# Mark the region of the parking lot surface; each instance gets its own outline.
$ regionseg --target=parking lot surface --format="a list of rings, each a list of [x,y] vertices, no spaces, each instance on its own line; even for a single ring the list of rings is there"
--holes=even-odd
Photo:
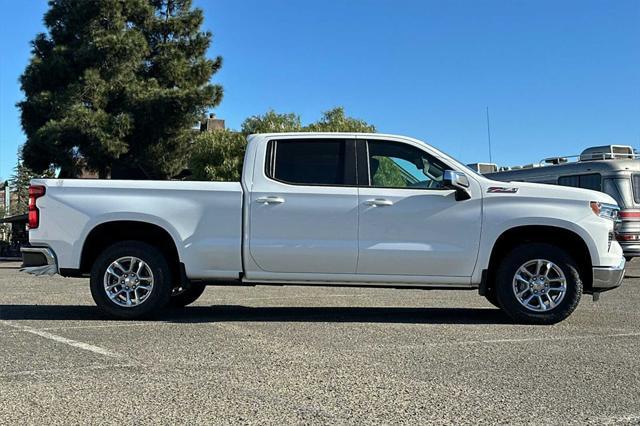
[[[0,263],[0,424],[114,423],[265,424],[459,423],[558,424],[640,424],[640,267],[632,264],[622,288],[605,294],[597,304],[586,295],[575,313],[566,321],[551,327],[514,325],[474,291],[436,291],[285,287],[210,287],[193,306],[169,312],[154,321],[107,321],[92,304],[87,280],[56,277],[32,277],[18,272],[18,263]]]

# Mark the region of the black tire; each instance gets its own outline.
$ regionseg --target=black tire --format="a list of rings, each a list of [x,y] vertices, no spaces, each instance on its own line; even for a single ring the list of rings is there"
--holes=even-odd
[[[100,309],[110,317],[118,319],[137,319],[151,316],[164,308],[168,304],[171,292],[172,282],[172,277],[167,261],[161,252],[153,246],[139,241],[123,241],[112,245],[105,249],[98,257],[94,263],[91,271],[90,284],[91,293],[95,302]],[[110,299],[105,290],[104,277],[109,266],[116,260],[130,256],[136,257],[147,264],[153,275],[153,285],[146,299],[137,306],[121,306]]]
[[[496,291],[493,289],[489,289],[488,293],[485,296],[486,300],[494,306],[501,309],[501,307],[497,299]]]
[[[564,250],[551,244],[539,243],[533,243],[515,247],[501,262],[496,273],[496,295],[499,306],[516,322],[530,324],[553,324],[564,320],[576,309],[582,296],[583,286],[575,260]],[[515,294],[513,287],[513,281],[517,270],[526,263],[536,259],[543,259],[553,262],[563,272],[566,282],[566,292],[564,297],[556,306],[545,311],[534,311],[527,308],[520,303]]]
[[[202,284],[191,283],[187,288],[183,289],[180,287],[172,289],[176,293],[171,295],[169,303],[169,306],[175,308],[184,307],[194,302],[202,295],[205,290],[206,286]]]

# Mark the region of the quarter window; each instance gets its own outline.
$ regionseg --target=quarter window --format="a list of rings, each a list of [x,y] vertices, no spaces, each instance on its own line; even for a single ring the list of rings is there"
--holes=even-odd
[[[562,186],[566,186],[575,187],[594,190],[598,191],[602,191],[602,179],[600,174],[595,173],[591,174],[587,174],[568,176],[563,176],[558,178],[558,184]]]
[[[354,147],[351,154],[347,155],[347,145],[354,146],[346,141],[333,139],[325,140],[295,140],[271,141],[268,147],[267,158],[267,176],[273,179],[287,183],[301,185],[347,185],[355,183],[355,152]]]
[[[430,189],[443,189],[442,183],[444,172],[447,168],[444,163],[423,151],[410,145],[395,142],[381,141],[368,141],[367,146],[368,150],[369,184],[373,187]]]

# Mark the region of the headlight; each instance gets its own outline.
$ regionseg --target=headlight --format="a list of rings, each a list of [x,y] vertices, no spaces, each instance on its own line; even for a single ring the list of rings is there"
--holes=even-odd
[[[594,214],[603,218],[609,219],[615,221],[616,221],[618,217],[619,207],[616,205],[591,201],[590,206]]]

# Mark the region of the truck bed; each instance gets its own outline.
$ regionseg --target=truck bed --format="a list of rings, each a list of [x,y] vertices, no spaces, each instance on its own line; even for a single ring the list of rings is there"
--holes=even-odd
[[[36,179],[31,184],[46,186],[46,196],[37,201],[40,212],[40,226],[30,232],[30,243],[35,246],[45,242],[57,253],[59,269],[78,269],[85,240],[92,229],[101,224],[117,221],[139,221],[159,226],[168,232],[173,239],[188,276],[195,279],[212,279],[237,278],[242,269],[241,252],[242,228],[242,188],[240,182],[150,181],[50,179]]]

